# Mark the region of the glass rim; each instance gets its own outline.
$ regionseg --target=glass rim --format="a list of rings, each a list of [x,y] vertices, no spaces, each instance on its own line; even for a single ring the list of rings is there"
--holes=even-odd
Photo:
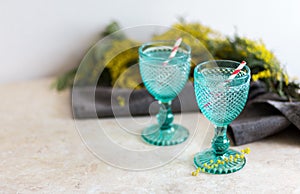
[[[241,62],[239,62],[232,60],[208,60],[210,61],[206,61],[199,64],[194,68],[194,75],[203,75],[203,73],[198,70],[203,66],[207,64],[212,63],[216,64],[217,65],[211,68],[218,67],[219,67],[217,63],[219,62],[223,62],[232,63],[237,65],[236,68],[237,68],[240,63]],[[250,66],[245,65],[242,69],[242,70],[246,70],[246,74],[239,77],[236,77],[232,80],[237,80],[250,79],[251,77],[251,71],[249,67]],[[219,79],[214,77],[212,78],[205,78],[208,80],[219,80]],[[196,76],[194,76],[194,79],[196,79]]]
[[[143,49],[148,46],[154,45],[153,46],[161,44],[161,46],[170,46],[172,49],[174,45],[176,41],[177,40],[159,40],[157,41],[153,41],[147,42],[141,45],[138,50],[139,54],[140,55],[148,57],[150,57],[155,60],[162,60],[164,61],[168,59],[169,58],[158,57],[154,57],[149,55],[145,53]],[[179,47],[180,48],[184,50],[185,55],[177,56],[172,57],[178,59],[185,58],[191,55],[191,47],[183,42],[182,42]]]

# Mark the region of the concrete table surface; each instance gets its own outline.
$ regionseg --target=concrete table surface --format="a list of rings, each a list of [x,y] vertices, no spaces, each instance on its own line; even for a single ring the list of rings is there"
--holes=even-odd
[[[247,165],[240,171],[226,175],[213,175],[201,173],[196,177],[191,176],[191,172],[195,170],[193,163],[193,155],[199,151],[210,146],[213,130],[208,121],[199,113],[186,113],[174,116],[177,123],[183,118],[186,127],[193,130],[194,134],[189,140],[189,144],[178,157],[162,166],[148,170],[136,171],[120,169],[108,164],[97,157],[88,149],[77,131],[76,126],[81,124],[88,125],[94,123],[96,119],[85,120],[74,122],[70,106],[70,91],[57,92],[49,87],[54,79],[49,78],[38,80],[0,85],[0,193],[218,193],[300,193],[300,131],[292,128],[276,135],[257,142],[242,146],[233,148],[239,150],[245,147],[250,147],[252,152],[247,156]],[[106,131],[113,131],[116,123],[116,119],[99,119]],[[121,142],[126,142],[126,138],[118,137],[118,133],[111,132],[111,135]],[[137,117],[137,121],[147,120],[149,117]],[[128,118],[121,118],[121,121],[126,123]],[[129,142],[138,142],[141,140],[137,138]]]

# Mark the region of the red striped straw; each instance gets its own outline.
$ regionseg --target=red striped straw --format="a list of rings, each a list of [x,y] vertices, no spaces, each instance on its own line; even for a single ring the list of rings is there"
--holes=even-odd
[[[182,41],[182,38],[181,37],[177,39],[168,58],[167,60],[163,62],[163,64],[164,66],[168,64],[173,57],[175,57],[175,56]]]
[[[226,84],[233,80],[241,70],[246,64],[245,60],[244,62],[243,60],[239,65],[232,73],[229,77],[224,83],[225,84]],[[210,105],[212,103],[210,102],[207,103],[203,106],[206,107]],[[220,96],[220,92],[219,94],[218,92],[216,97]],[[211,102],[213,102],[217,101],[216,98]]]
[[[228,83],[236,77],[236,76],[246,64],[245,60],[244,62],[243,60],[240,64],[233,72],[225,82],[226,83]]]

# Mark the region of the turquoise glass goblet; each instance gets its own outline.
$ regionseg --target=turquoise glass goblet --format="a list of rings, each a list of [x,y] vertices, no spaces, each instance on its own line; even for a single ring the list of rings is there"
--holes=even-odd
[[[229,125],[240,113],[243,109],[247,100],[250,78],[250,71],[249,67],[245,66],[242,69],[232,81],[227,80],[234,70],[238,67],[240,63],[234,61],[224,60],[217,61],[209,61],[199,64],[194,71],[194,87],[198,106],[205,117],[215,125],[215,134],[211,143],[212,147],[195,155],[194,160],[195,166],[205,170],[206,172],[214,174],[225,174],[234,172],[240,170],[245,165],[246,161],[243,155],[237,151],[230,149],[229,150],[230,142],[226,135],[228,123]]]
[[[144,84],[149,93],[159,102],[160,108],[159,113],[156,115],[158,124],[152,125],[143,130],[141,135],[143,140],[150,144],[161,146],[166,146],[178,144],[183,142],[188,138],[189,134],[188,130],[182,126],[172,122],[174,117],[171,110],[171,102],[181,91],[186,84],[190,71],[190,64],[191,58],[190,56],[191,50],[189,46],[183,43],[179,47],[175,56],[170,61],[168,58],[172,50],[175,41],[157,41],[144,44],[139,49],[139,63],[140,73]],[[167,64],[163,63],[168,60]]]

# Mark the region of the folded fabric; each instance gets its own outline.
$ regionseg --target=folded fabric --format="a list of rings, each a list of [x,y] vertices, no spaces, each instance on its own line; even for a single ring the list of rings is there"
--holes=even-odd
[[[275,134],[280,131],[287,129],[288,126],[293,125],[300,129],[300,102],[290,102],[274,93],[266,92],[266,90],[263,83],[259,82],[255,82],[251,84],[249,98],[248,102],[243,111],[236,120],[233,121],[229,126],[228,131],[231,137],[236,145],[240,145],[248,143],[259,140],[268,136]]]
[[[240,145],[256,141],[286,129],[288,126],[293,125],[300,129],[300,102],[288,102],[276,94],[267,92],[264,83],[260,82],[251,83],[248,101],[244,109],[237,119],[232,122],[228,128],[228,133],[235,144]],[[146,89],[135,90],[125,89],[116,89],[104,87],[74,87],[72,93],[72,106],[75,119],[98,118],[122,116],[136,116],[154,114],[158,111],[158,106],[154,98],[148,93]],[[188,82],[184,89],[172,103],[172,109],[174,113],[183,112],[199,111],[194,94],[194,89],[192,83]]]
[[[121,116],[135,116],[148,115],[158,111],[158,106],[155,99],[148,93],[146,89],[135,90],[125,89],[116,89],[105,87],[74,87],[72,93],[72,105],[74,117],[78,119],[91,118],[98,118]],[[199,111],[196,103],[193,85],[189,81],[181,92],[172,102],[172,110],[174,113],[183,112]],[[151,104],[153,104],[152,108],[148,109]]]

